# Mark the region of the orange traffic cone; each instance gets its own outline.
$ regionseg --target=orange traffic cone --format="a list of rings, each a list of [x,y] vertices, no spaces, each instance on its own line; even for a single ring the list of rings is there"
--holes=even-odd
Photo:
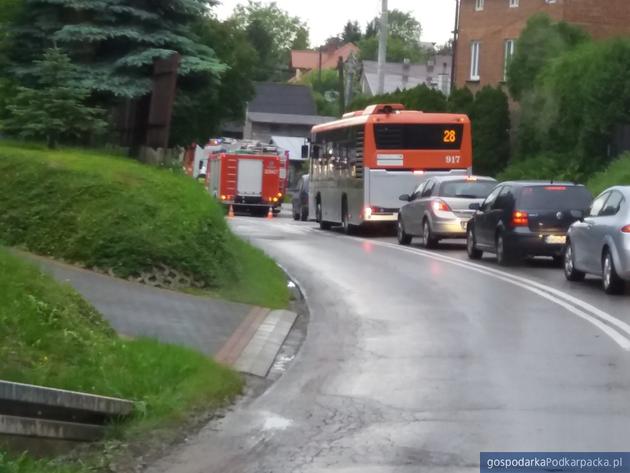
[[[228,218],[234,218],[234,212],[233,205],[230,205],[229,208],[228,214]]]
[[[267,216],[268,219],[272,219],[273,217],[273,210],[271,206],[270,205]]]

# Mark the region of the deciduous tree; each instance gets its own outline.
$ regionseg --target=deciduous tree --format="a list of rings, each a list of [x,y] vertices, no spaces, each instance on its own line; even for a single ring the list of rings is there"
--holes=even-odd
[[[508,68],[508,88],[511,95],[515,100],[520,100],[526,92],[532,89],[537,76],[550,61],[576,46],[588,40],[588,36],[581,28],[562,22],[554,22],[547,14],[538,14],[529,19],[526,27],[517,41],[515,53]]]
[[[291,49],[304,49],[308,47],[308,27],[300,18],[292,16],[282,9],[274,2],[267,4],[257,1],[249,0],[247,4],[237,6],[231,18],[243,31],[247,31],[260,58],[268,58],[269,66],[266,70],[267,77],[261,77],[260,80],[281,79],[288,77],[288,70],[289,56]],[[264,38],[262,42],[257,41]],[[263,60],[264,64],[268,60]]]

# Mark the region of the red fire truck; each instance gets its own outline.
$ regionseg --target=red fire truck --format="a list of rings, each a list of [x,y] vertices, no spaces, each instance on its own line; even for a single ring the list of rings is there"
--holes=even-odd
[[[256,143],[241,143],[239,149],[210,154],[207,169],[206,180],[209,192],[226,206],[233,206],[235,210],[246,210],[258,215],[266,215],[270,207],[274,213],[278,213],[286,193],[288,170],[288,159],[280,155],[277,148]]]

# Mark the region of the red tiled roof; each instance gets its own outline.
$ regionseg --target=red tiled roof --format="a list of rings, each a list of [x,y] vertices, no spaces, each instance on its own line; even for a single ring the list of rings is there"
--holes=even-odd
[[[319,68],[319,51],[307,50],[295,50],[291,52],[291,68],[293,69],[314,70]],[[341,56],[345,62],[352,53],[358,53],[359,49],[354,43],[348,43],[337,49],[330,51],[322,51],[322,69],[333,69],[337,67],[338,58]]]

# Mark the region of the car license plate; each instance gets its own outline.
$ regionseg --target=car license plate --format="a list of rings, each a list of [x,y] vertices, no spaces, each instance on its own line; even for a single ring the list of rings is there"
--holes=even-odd
[[[566,242],[566,236],[564,236],[550,235],[545,238],[545,242],[548,244],[565,244]]]

